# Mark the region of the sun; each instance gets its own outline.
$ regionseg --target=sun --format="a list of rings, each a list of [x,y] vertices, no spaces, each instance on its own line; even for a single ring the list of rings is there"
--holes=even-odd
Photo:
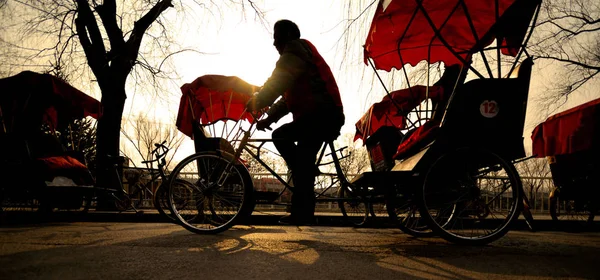
[[[247,82],[261,87],[270,76],[275,67],[276,62],[279,56],[275,48],[272,44],[273,40],[270,34],[264,30],[251,28],[247,30],[242,30],[231,38],[228,38],[223,49],[223,55],[221,56],[223,64],[229,65],[229,68],[226,70],[230,75],[237,76]]]

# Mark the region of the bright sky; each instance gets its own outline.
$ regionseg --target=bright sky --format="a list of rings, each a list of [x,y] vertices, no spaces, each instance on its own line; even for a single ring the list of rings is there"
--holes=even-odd
[[[259,86],[263,84],[270,75],[279,56],[272,44],[272,26],[278,19],[289,19],[297,23],[304,39],[311,40],[331,67],[340,88],[345,109],[346,121],[341,133],[353,133],[355,123],[372,103],[380,100],[384,93],[379,81],[368,85],[366,80],[360,80],[364,70],[370,77],[373,71],[362,62],[361,47],[365,39],[361,33],[351,44],[356,44],[358,53],[349,54],[344,68],[340,67],[343,58],[342,53],[345,48],[337,43],[343,33],[346,22],[340,23],[347,16],[343,0],[324,1],[320,0],[288,1],[281,0],[266,0],[260,8],[265,11],[266,25],[254,19],[253,11],[247,6],[246,19],[242,19],[241,12],[228,12],[219,24],[210,20],[201,30],[186,28],[185,23],[178,31],[183,35],[176,38],[181,46],[192,46],[206,54],[190,53],[178,55],[173,60],[182,79],[174,81],[170,91],[173,97],[169,105],[143,102],[137,97],[128,99],[125,116],[131,115],[154,108],[160,117],[162,122],[174,124],[174,117],[177,112],[180,93],[178,87],[205,74],[219,74],[240,77],[248,82]],[[535,115],[535,101],[543,92],[544,79],[539,71],[552,71],[552,66],[538,64],[534,68],[526,127],[524,134],[526,145],[530,145],[531,130],[545,118]],[[598,97],[599,93],[593,89],[596,85],[590,85],[592,92],[584,91],[567,102],[557,112],[569,108]],[[193,152],[191,140],[187,139],[177,159],[187,156]],[[288,117],[278,122],[274,127],[292,119]],[[372,16],[372,12],[365,16],[369,24]],[[265,139],[269,134],[256,136]],[[130,106],[134,99],[136,106]],[[373,93],[369,92],[370,87],[374,89]],[[394,90],[402,87],[395,85]]]
[[[360,111],[355,106],[357,98],[352,93],[356,92],[357,84],[347,83],[345,77],[346,73],[337,67],[341,61],[335,59],[339,50],[335,45],[343,32],[342,25],[336,27],[342,18],[343,1],[338,0],[332,1],[308,0],[309,1],[267,1],[262,8],[266,13],[267,27],[249,17],[245,22],[235,17],[225,19],[221,27],[206,31],[199,32],[198,37],[188,36],[185,40],[190,40],[192,45],[197,45],[202,51],[215,54],[207,55],[192,54],[179,57],[176,63],[185,82],[192,82],[196,77],[206,74],[219,74],[237,76],[253,84],[261,86],[271,74],[279,55],[273,46],[272,26],[278,19],[289,19],[297,23],[302,33],[302,37],[313,42],[332,69],[336,77],[344,99],[348,120],[345,130],[352,131],[354,122],[360,117],[352,112]],[[248,15],[254,12],[248,9]]]
[[[267,80],[274,68],[279,55],[273,45],[272,26],[278,19],[289,19],[297,23],[302,33],[302,37],[311,41],[331,67],[341,91],[346,117],[346,123],[341,132],[354,133],[354,124],[362,115],[366,108],[364,102],[365,98],[358,95],[359,82],[351,77],[345,69],[340,69],[341,57],[339,53],[341,48],[335,45],[342,35],[345,24],[339,24],[342,18],[344,1],[340,0],[331,1],[309,0],[305,1],[266,1],[261,8],[265,11],[266,25],[254,19],[254,11],[247,7],[247,19],[241,19],[241,13],[231,12],[219,24],[215,23],[200,30],[186,30],[184,25],[180,31],[184,36],[176,37],[181,46],[192,46],[206,54],[190,52],[175,56],[173,62],[182,79],[171,85],[172,100],[169,105],[160,104],[129,94],[124,115],[133,117],[140,112],[155,110],[161,122],[172,123],[177,112],[180,94],[178,87],[185,83],[191,82],[198,77],[207,74],[217,74],[240,77],[250,83],[260,86]],[[182,153],[175,158],[185,157],[193,152],[191,140],[185,140]],[[272,126],[274,128],[291,120],[291,114]],[[345,61],[361,68],[367,67],[358,59],[353,62]],[[256,134],[257,138],[267,138],[271,133]],[[360,42],[353,42],[361,46],[363,38]]]

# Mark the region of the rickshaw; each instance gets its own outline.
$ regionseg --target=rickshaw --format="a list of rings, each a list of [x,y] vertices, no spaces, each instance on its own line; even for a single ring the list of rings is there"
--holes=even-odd
[[[67,125],[73,120],[88,117],[98,118],[101,111],[100,102],[78,90],[55,76],[26,71],[0,80],[0,122],[2,126],[0,130],[0,177],[2,181],[0,187],[1,211],[22,211],[62,209],[78,210],[84,206],[85,196],[93,188],[94,181],[82,153],[67,151],[53,134],[57,128]],[[42,124],[48,125],[48,133],[42,131]]]
[[[260,112],[245,112],[245,105],[258,88],[236,77],[216,75],[205,75],[181,87],[182,93],[177,121],[177,126],[179,130],[193,139],[196,153],[181,161],[170,174],[169,199],[171,212],[186,229],[198,233],[216,233],[226,230],[241,220],[250,218],[256,204],[265,204],[289,206],[289,192],[294,191],[288,175],[281,175],[275,171],[276,166],[271,166],[264,161],[265,153],[277,154],[266,145],[274,139],[249,138],[254,132],[254,121],[262,116]],[[360,191],[352,187],[346,178],[339,161],[348,155],[343,154],[344,148],[336,148],[331,138],[323,146],[318,156],[319,177],[327,178],[315,192],[317,202],[335,204],[339,207],[343,217],[354,225],[364,225],[368,216],[368,204],[356,194]],[[277,190],[264,190],[254,187],[253,181],[248,170],[250,159],[262,167],[284,187]],[[242,152],[249,156],[245,159],[241,158]],[[233,127],[227,127],[228,123],[233,123]]]
[[[595,99],[550,117],[536,127],[532,133],[532,144],[533,154],[538,157],[547,157],[555,187],[549,195],[549,204],[550,214],[557,227],[563,225],[572,229],[592,226],[600,205],[600,165],[597,160],[600,155],[600,99]]]
[[[365,122],[370,129],[361,131],[361,136],[367,143],[375,167],[382,167],[363,173],[340,187],[347,194],[332,198],[348,209],[360,209],[361,215],[367,215],[371,189],[386,196],[388,212],[395,213],[395,208],[402,210],[407,205],[415,205],[427,228],[452,243],[480,245],[494,241],[506,234],[523,207],[522,183],[513,163],[524,158],[523,130],[533,59],[524,51],[539,10],[540,0],[506,0],[484,1],[453,0],[449,1],[380,1],[364,46],[365,62],[377,70],[403,69],[404,76],[409,77],[405,64],[415,65],[422,61],[458,66],[453,82],[442,82],[437,89],[428,83],[422,87],[410,86],[397,96],[388,96],[388,102],[396,108],[392,116],[400,120],[390,131],[373,140],[378,129],[373,127],[372,120],[383,123],[375,116]],[[180,192],[171,184],[170,204],[186,201],[187,207],[170,207],[186,228],[199,233],[217,233],[229,228],[239,216],[245,216],[251,211],[254,192],[240,157],[249,141],[256,120],[261,112],[245,112],[240,101],[237,113],[250,123],[246,128],[238,122],[237,132],[230,134],[235,141],[217,141],[210,152],[198,151],[174,168],[170,181],[181,180],[186,172],[183,167],[188,165],[193,176],[188,187]],[[400,98],[415,95],[421,100],[403,108]],[[195,227],[191,222],[197,219],[203,220],[203,227]],[[206,119],[210,120],[215,110],[204,110]],[[249,86],[245,92],[248,99],[255,89]],[[218,105],[224,109],[234,106],[231,102]],[[232,96],[238,97],[232,87],[225,87]],[[417,114],[416,119],[405,111],[413,109]],[[333,146],[331,154],[338,155]],[[378,158],[386,161],[380,165]]]
[[[398,102],[397,97],[389,93],[385,100],[394,107],[391,114],[382,114],[374,107],[357,125],[360,135],[365,141],[375,169],[356,178],[353,182],[388,189],[387,205],[390,216],[417,217],[422,225],[411,225],[407,232],[429,234],[428,229],[454,243],[480,245],[489,243],[503,236],[524,207],[524,194],[520,177],[514,166],[514,162],[526,159],[523,143],[523,131],[532,65],[532,58],[526,53],[526,45],[535,24],[541,1],[516,0],[498,1],[457,1],[380,1],[364,46],[365,63],[377,70],[401,69],[409,88],[394,93],[406,103]],[[428,77],[425,86],[410,86],[408,68],[423,61],[429,64],[443,63],[446,69],[439,82],[432,85]],[[392,136],[377,135],[378,126],[397,128],[384,130]],[[396,118],[392,125],[382,122],[382,117]]]

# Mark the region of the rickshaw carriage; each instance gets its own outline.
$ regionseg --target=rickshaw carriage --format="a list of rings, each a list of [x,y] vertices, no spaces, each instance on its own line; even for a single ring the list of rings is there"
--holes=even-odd
[[[225,139],[221,137],[216,137],[205,130],[205,126],[210,126],[220,122],[224,123],[223,129],[226,129],[225,122],[230,121],[238,122],[243,121],[254,122],[254,116],[249,112],[245,112],[245,104],[259,87],[249,84],[236,76],[205,75],[198,78],[191,83],[184,84],[181,88],[182,94],[180,102],[176,125],[180,131],[194,140],[194,145],[197,152],[216,150],[221,150],[233,154],[234,150],[230,143]],[[235,137],[228,135],[233,139]]]
[[[525,158],[523,132],[532,66],[532,58],[521,59],[539,10],[540,1],[458,1],[380,1],[365,46],[365,62],[377,70],[401,69],[408,78],[407,64],[413,66],[424,60],[430,64],[441,62],[454,73],[445,73],[434,86],[411,86],[407,78],[408,88],[391,92],[380,102],[375,104],[356,124],[357,138],[362,138],[368,149],[374,171],[361,174],[352,183],[392,190],[388,201],[411,199],[419,209],[417,216],[425,220],[428,227],[451,242],[471,244],[485,244],[503,236],[508,230],[508,225],[517,218],[522,207],[523,192],[519,176],[511,162]],[[499,62],[507,57],[516,57],[509,66]],[[398,206],[387,202],[390,215]],[[494,190],[494,180],[499,181],[500,191]],[[508,210],[500,215],[495,215],[495,209]],[[455,82],[448,83],[446,75]],[[508,203],[500,202],[507,197]],[[496,46],[490,46],[495,40]]]
[[[357,123],[355,140],[362,139],[368,148],[373,170],[379,173],[375,176],[402,176],[385,171],[406,171],[419,170],[418,163],[430,148],[435,149],[440,146],[445,150],[467,146],[489,149],[509,160],[519,159],[525,157],[523,138],[523,131],[532,65],[532,59],[526,59],[517,69],[513,77],[500,79],[472,80],[457,88],[454,97],[445,114],[443,122],[434,117],[418,126],[407,124],[407,115],[426,99],[423,85],[390,93],[394,97],[399,96],[407,105],[399,110],[386,96],[381,102],[374,104]],[[441,98],[442,87],[433,87],[429,98],[436,99]],[[416,98],[408,97],[411,91],[420,93]],[[432,157],[438,157],[440,152],[427,154]],[[427,169],[428,163],[421,162],[423,168]],[[363,176],[372,176],[368,173]],[[408,131],[405,135],[402,131]]]
[[[0,118],[2,125],[0,132],[0,141],[2,145],[0,160],[2,183],[0,188],[2,197],[2,210],[29,210],[42,207],[48,210],[53,208],[66,209],[79,209],[82,205],[83,197],[88,194],[94,184],[94,180],[85,164],[83,154],[66,150],[52,132],[76,119],[81,119],[89,116],[96,118],[100,115],[100,102],[53,76],[48,74],[39,74],[28,70],[14,76],[0,79]],[[43,124],[48,126],[50,134],[42,132]]]
[[[585,103],[563,112],[553,115],[537,126],[531,134],[533,154],[538,157],[547,157],[555,187],[550,196],[550,213],[553,221],[566,220],[574,220],[588,226],[593,222],[600,205],[600,164],[597,160],[600,156],[600,98]]]

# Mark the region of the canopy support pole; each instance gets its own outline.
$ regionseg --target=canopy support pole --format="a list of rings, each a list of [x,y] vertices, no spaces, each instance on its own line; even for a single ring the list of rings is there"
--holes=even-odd
[[[228,117],[229,115],[229,111],[231,106],[233,95],[233,90],[231,90],[230,93],[230,97],[229,101],[227,105],[227,109],[225,111],[225,116]],[[221,138],[222,137],[226,135],[225,131],[227,131],[227,121],[224,121],[224,124],[223,129],[221,134]],[[227,133],[227,137],[229,137],[229,133]],[[241,121],[241,118],[240,119]],[[234,127],[235,129],[235,126]]]
[[[192,105],[192,102],[190,98],[190,95],[187,96],[188,99],[188,103],[190,111],[190,112],[192,115],[192,119],[196,120],[194,112]],[[191,93],[191,90],[190,91]]]
[[[414,125],[414,124],[408,117],[405,113],[400,107],[395,100],[394,100],[389,91],[386,87],[382,79],[378,73],[377,70],[371,60],[370,55],[369,57],[367,60],[368,60],[376,75],[383,87],[386,92],[387,95],[397,109],[400,114],[406,117],[404,118],[409,121],[412,124],[410,125]]]
[[[441,36],[439,31],[435,26],[432,19],[431,18],[425,9],[422,5],[422,0],[421,1],[417,1],[418,5],[418,7],[422,12],[423,15],[438,37],[440,41],[458,60],[465,65],[469,65],[469,69],[476,75],[480,78],[484,79],[483,75],[478,71],[471,65],[453,49],[445,39]]]
[[[502,78],[501,71],[502,66],[501,63],[501,56],[500,52],[501,44],[499,36],[496,36],[496,43],[497,49],[496,47],[497,65],[497,70],[498,74],[497,78]],[[498,23],[499,19],[499,4],[498,0],[495,0],[495,13],[496,23]]]
[[[377,71],[377,70],[372,62],[370,57],[368,57],[368,61],[370,66],[373,68],[374,72],[376,75],[378,79],[382,85],[387,95],[391,98],[390,92],[389,91],[386,87],[385,84]],[[394,103],[395,105],[395,102]]]
[[[415,9],[402,35],[398,41],[396,49],[402,66],[403,73],[405,77],[408,89],[412,96],[412,91],[410,81],[407,74],[406,69],[404,66],[405,64],[403,60],[402,54],[400,49],[400,45],[401,45],[407,33],[409,28],[412,24],[419,10]]]
[[[476,40],[475,46],[479,46],[482,44],[482,40],[479,37],[477,33],[468,9],[466,5],[463,0],[461,0],[460,3],[463,9],[468,22],[474,39]],[[490,78],[493,78],[493,74],[486,56],[482,49],[480,51],[481,57],[483,61],[487,71]],[[500,61],[498,61],[498,66],[500,65]],[[496,9],[498,8],[497,6]],[[479,77],[482,78],[484,77]]]
[[[516,57],[515,62],[518,62],[522,53],[525,53],[527,57],[530,57],[529,52],[528,54],[524,46],[527,46],[527,44],[533,33],[533,29],[532,31],[531,29],[527,37],[522,44],[522,45],[519,52]],[[534,14],[531,27],[532,29],[535,28],[535,24],[537,21],[538,16],[541,8],[541,4],[538,4],[537,7],[536,11]],[[517,63],[513,63],[513,64],[506,77],[510,77],[515,68]]]

